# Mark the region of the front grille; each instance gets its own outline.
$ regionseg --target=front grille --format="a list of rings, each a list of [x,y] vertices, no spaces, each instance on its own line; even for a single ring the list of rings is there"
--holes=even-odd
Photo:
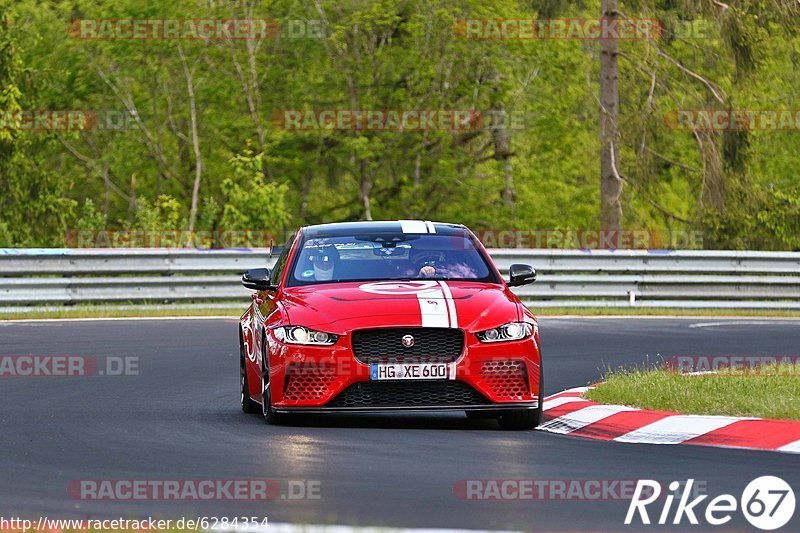
[[[440,381],[436,382],[360,382],[351,386],[336,397],[325,407],[400,407],[415,406],[438,407],[469,405],[485,405],[491,403],[477,391],[468,384],[457,381]]]
[[[462,353],[464,345],[464,333],[461,329],[449,328],[415,328],[391,328],[360,330],[353,332],[352,340],[355,357],[361,362],[366,364],[379,363],[447,363],[456,361]],[[410,347],[403,347],[402,338],[406,335],[414,336],[414,345]]]

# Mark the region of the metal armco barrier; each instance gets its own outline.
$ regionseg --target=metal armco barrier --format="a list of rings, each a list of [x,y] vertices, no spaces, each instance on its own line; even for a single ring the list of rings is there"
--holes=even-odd
[[[522,300],[533,307],[620,307],[800,309],[800,253],[787,252],[717,251],[687,251],[492,249],[489,253],[504,274],[512,263],[527,263],[535,267],[539,275],[536,283],[514,289]],[[0,249],[0,306],[45,306],[91,303],[240,302],[244,305],[251,292],[240,285],[240,276],[247,269],[272,265],[267,249],[217,250],[173,249]]]

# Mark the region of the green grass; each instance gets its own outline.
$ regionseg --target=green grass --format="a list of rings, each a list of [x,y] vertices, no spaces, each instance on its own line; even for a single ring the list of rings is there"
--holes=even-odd
[[[556,315],[561,316],[567,315],[582,316],[672,316],[705,317],[800,317],[800,310],[762,309],[701,309],[617,307],[580,308],[566,307],[538,307],[534,304],[529,306],[534,315],[543,317]]]
[[[714,374],[696,375],[687,375],[661,369],[642,369],[608,372],[604,382],[586,393],[587,399],[607,404],[623,405],[646,409],[672,411],[688,414],[747,416],[788,420],[800,420],[800,366],[783,364],[763,366],[757,369],[721,370]]]

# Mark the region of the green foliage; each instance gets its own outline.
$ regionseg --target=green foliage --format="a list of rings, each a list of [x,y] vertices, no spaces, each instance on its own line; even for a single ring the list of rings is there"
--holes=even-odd
[[[156,231],[168,231],[177,229],[181,227],[181,205],[179,201],[170,195],[161,194],[152,202],[146,198],[141,198],[137,200],[133,228]]]
[[[460,19],[598,17],[600,1],[510,0],[409,0],[345,1],[317,4],[297,1],[211,3],[204,0],[145,2],[139,0],[0,0],[0,11],[8,15],[0,25],[0,109],[11,113],[35,109],[80,109],[106,111],[124,119],[123,127],[51,132],[0,128],[0,246],[60,246],[69,230],[132,229],[167,231],[187,229],[196,170],[186,70],[191,74],[202,163],[196,226],[197,231],[260,231],[278,236],[301,224],[364,219],[421,218],[462,222],[476,229],[597,229],[599,205],[598,41],[588,40],[475,40],[460,38],[453,25]],[[664,113],[681,108],[800,109],[800,39],[792,27],[794,13],[778,1],[752,0],[730,3],[730,9],[688,0],[622,0],[625,16],[660,19],[668,31],[654,42],[620,41],[620,172],[626,181],[622,198],[626,228],[704,232],[706,247],[789,249],[796,247],[797,131],[693,132],[666,127]],[[263,41],[78,39],[63,31],[73,19],[233,18],[324,21],[325,39],[280,37]],[[275,118],[282,110],[503,110],[516,119],[508,128],[508,157],[498,153],[494,128],[487,126],[473,132],[429,131],[285,130]],[[510,167],[515,201],[502,198]],[[703,35],[687,34],[686,28],[703,28]]]
[[[278,238],[284,233],[290,221],[290,213],[286,206],[286,197],[289,189],[287,185],[273,182],[267,182],[263,172],[263,153],[253,154],[252,150],[247,149],[231,158],[230,163],[234,170],[234,178],[227,178],[222,182],[225,193],[225,202],[222,212],[221,226],[227,230],[262,230]]]
[[[93,199],[87,198],[81,206],[75,222],[75,229],[79,231],[98,231],[107,227],[106,216],[96,209]]]
[[[58,246],[63,240],[66,222],[72,215],[77,202],[63,196],[64,184],[47,165],[47,141],[32,139],[18,129],[23,119],[21,113],[35,101],[32,88],[24,93],[21,78],[27,75],[13,31],[12,19],[7,12],[0,17],[0,111],[4,116],[4,127],[0,129],[0,237],[6,246]]]
[[[757,220],[781,240],[784,245],[795,250],[800,250],[800,192],[796,190],[788,192],[772,191],[773,198],[768,207],[757,213]]]
[[[13,238],[8,226],[5,222],[0,222],[0,248],[5,248],[12,247],[14,243]]]

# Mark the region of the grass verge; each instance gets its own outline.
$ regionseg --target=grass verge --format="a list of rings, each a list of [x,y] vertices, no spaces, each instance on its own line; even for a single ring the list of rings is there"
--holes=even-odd
[[[537,317],[557,316],[665,316],[708,317],[786,317],[793,318],[800,317],[800,310],[764,309],[702,309],[615,307],[602,308],[544,307],[540,308],[535,305],[528,306]]]
[[[756,369],[724,369],[712,374],[698,375],[687,375],[661,369],[647,369],[625,370],[608,373],[604,382],[586,393],[587,399],[607,404],[623,405],[645,409],[672,411],[689,414],[744,416],[790,420],[800,420],[800,366],[788,364],[762,366]]]

